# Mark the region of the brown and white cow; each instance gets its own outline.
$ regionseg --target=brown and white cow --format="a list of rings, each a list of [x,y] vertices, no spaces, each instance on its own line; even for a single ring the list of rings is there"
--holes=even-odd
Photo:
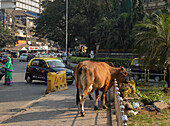
[[[74,67],[74,71],[75,83],[76,81],[77,82],[77,76],[78,68],[79,64],[78,64]],[[104,62],[113,67],[114,67],[114,64],[111,62]],[[88,96],[89,94],[89,99],[92,100],[93,100],[93,98],[89,92]],[[87,60],[87,62],[89,61],[91,60]],[[77,83],[76,84],[76,88],[77,87]],[[106,99],[106,97],[104,98]],[[103,100],[102,98],[101,100]],[[85,61],[84,60],[84,62],[85,62]],[[106,100],[106,101],[107,101],[108,100]]]
[[[114,79],[116,78],[118,83],[123,83],[127,81],[127,71],[123,68],[125,67],[117,68],[107,65],[109,64],[102,62],[84,61],[82,62],[81,62],[74,68],[75,80],[77,88],[77,94],[76,98],[77,106],[80,101],[81,113],[82,117],[83,116],[85,115],[84,108],[84,104],[86,96],[89,93],[95,91],[96,99],[96,104],[94,108],[94,109],[98,109],[98,104],[99,92],[97,91],[101,90],[103,92],[102,94],[103,104],[103,108],[106,109],[107,107],[105,104],[105,97],[107,90],[111,88],[112,87],[114,83]]]

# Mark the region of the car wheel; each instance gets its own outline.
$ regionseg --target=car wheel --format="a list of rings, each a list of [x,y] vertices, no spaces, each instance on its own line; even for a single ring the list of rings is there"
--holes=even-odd
[[[160,76],[155,76],[154,79],[156,82],[160,81]]]
[[[32,83],[32,79],[30,75],[27,75],[26,79],[27,83]]]
[[[46,76],[45,81],[47,84],[47,78]]]
[[[21,62],[21,60],[18,61]]]

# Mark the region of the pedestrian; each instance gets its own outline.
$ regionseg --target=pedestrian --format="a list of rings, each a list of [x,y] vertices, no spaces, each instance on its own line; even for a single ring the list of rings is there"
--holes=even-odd
[[[91,51],[90,53],[90,57],[92,60],[95,56],[93,51]]]
[[[12,73],[13,69],[12,62],[10,57],[7,57],[7,63],[5,65],[5,81],[4,85],[8,85],[12,84]]]

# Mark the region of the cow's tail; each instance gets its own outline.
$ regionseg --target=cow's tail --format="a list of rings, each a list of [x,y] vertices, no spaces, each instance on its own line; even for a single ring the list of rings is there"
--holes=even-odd
[[[77,106],[80,101],[79,94],[79,90],[77,86],[77,91],[76,98],[76,102]]]
[[[78,70],[77,77],[77,88],[76,101],[77,106],[78,105],[80,101],[79,92],[79,84],[78,86],[79,82],[79,76],[81,75],[83,67],[82,69],[82,67]]]

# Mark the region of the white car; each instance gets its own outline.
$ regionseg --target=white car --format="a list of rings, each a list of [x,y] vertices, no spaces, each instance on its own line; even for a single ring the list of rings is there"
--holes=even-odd
[[[26,53],[22,53],[20,56],[19,60],[20,62],[23,61],[29,61],[30,55],[31,54]]]

